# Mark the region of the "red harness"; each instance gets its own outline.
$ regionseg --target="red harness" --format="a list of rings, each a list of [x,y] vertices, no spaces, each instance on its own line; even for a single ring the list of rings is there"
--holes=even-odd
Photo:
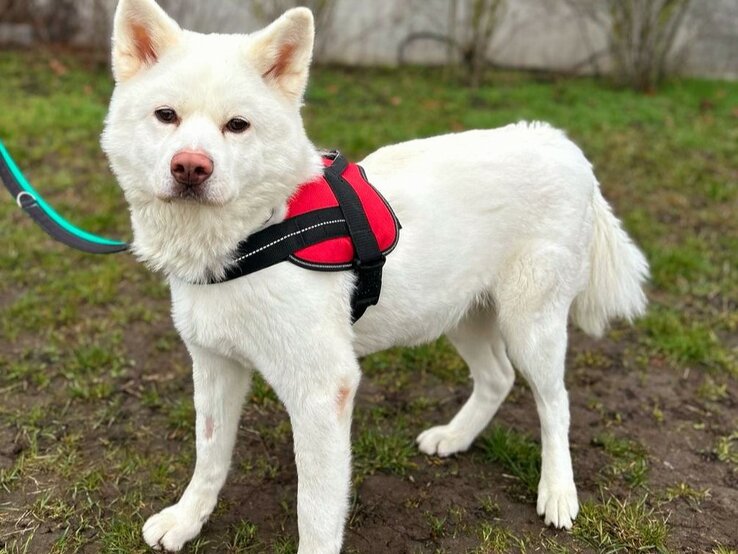
[[[399,224],[395,215],[384,198],[368,181],[363,169],[358,164],[348,163],[342,174],[343,179],[351,186],[358,196],[372,232],[377,240],[378,246],[383,255],[389,254],[397,243],[399,236]],[[296,251],[289,257],[292,262],[311,269],[332,270],[340,270],[352,268],[355,257],[354,247],[350,236],[342,236],[323,241]],[[339,203],[325,176],[322,175],[313,181],[303,184],[289,200],[287,208],[287,218],[326,208],[338,207]],[[324,166],[329,167],[335,162],[332,158],[323,157]]]
[[[323,156],[324,170],[323,175],[308,183],[302,184],[288,202],[286,218],[281,222],[270,226],[252,235],[238,245],[233,262],[226,270],[224,278],[209,281],[215,283],[232,280],[283,261],[289,261],[304,268],[321,271],[353,270],[357,276],[356,285],[352,298],[353,321],[358,320],[368,307],[378,302],[381,290],[382,272],[386,257],[395,247],[399,239],[400,224],[388,203],[368,181],[362,167],[347,162],[338,152]]]

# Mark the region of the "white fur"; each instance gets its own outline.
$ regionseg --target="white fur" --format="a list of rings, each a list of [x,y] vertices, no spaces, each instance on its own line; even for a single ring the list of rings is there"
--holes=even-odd
[[[361,376],[357,357],[396,345],[417,345],[446,334],[470,367],[475,390],[450,424],[431,428],[417,438],[422,452],[446,456],[467,449],[490,420],[513,385],[515,366],[531,385],[540,417],[543,461],[537,508],[547,524],[569,528],[579,511],[568,445],[569,409],[563,378],[569,309],[585,331],[599,335],[612,317],[632,318],[644,312],[646,300],[641,287],[647,276],[647,263],[613,216],[581,151],[559,131],[544,124],[517,124],[498,129],[451,134],[382,148],[361,162],[370,180],[390,202],[403,225],[400,242],[386,262],[381,300],[354,327],[350,325],[351,272],[315,273],[286,263],[219,285],[191,285],[223,271],[236,244],[266,223],[283,218],[285,202],[298,185],[320,172],[319,154],[305,135],[299,110],[312,48],[313,22],[307,9],[291,10],[266,30],[250,36],[201,35],[172,29],[175,24],[149,0],[120,0],[116,20],[116,45],[124,44],[131,21],[145,21],[157,50],[156,60],[126,60],[114,49],[114,68],[126,63],[135,69],[116,73],[117,82],[102,143],[131,207],[135,253],[148,265],[167,274],[171,286],[174,322],[192,356],[197,416],[197,465],[191,481],[179,502],[147,520],[143,536],[149,545],[175,551],[197,535],[213,509],[227,473],[241,409],[254,368],[271,384],[291,415],[298,473],[299,553],[339,553],[347,511],[350,479],[350,429],[353,398]],[[157,192],[172,185],[168,164],[173,154],[184,148],[204,150],[216,165],[204,202],[157,200]],[[152,114],[162,104],[174,108],[182,118],[180,126],[162,125]],[[223,132],[224,122],[235,115],[247,118],[253,126],[241,136]]]

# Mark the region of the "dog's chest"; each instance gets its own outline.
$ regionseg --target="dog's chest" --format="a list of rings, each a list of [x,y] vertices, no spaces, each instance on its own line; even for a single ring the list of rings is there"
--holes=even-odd
[[[180,287],[172,285],[172,312],[174,324],[184,341],[189,345],[194,345],[228,357],[246,361],[251,359],[253,355],[247,347],[255,341],[250,335],[251,325],[245,325],[246,320],[258,324],[258,315],[251,302],[241,294],[233,294],[227,286]]]
[[[285,262],[236,280],[214,285],[192,285],[177,281],[170,281],[172,296],[172,313],[175,326],[188,346],[197,346],[248,365],[262,366],[271,364],[293,345],[305,341],[311,330],[326,326],[326,321],[335,319],[342,304],[341,300],[346,287],[341,285],[340,278],[344,273],[309,271]]]

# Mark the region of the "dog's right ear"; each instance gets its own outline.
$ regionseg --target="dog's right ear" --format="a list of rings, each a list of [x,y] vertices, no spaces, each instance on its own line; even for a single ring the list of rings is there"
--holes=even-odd
[[[154,0],[120,0],[115,13],[112,43],[112,60],[113,74],[117,83],[128,80],[144,68],[154,65],[167,49],[177,44],[181,36],[181,29]]]

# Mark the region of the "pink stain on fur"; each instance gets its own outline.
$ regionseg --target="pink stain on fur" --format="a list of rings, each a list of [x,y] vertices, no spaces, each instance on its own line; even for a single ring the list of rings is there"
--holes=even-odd
[[[347,386],[340,386],[337,397],[338,413],[339,416],[343,414],[346,408],[351,393],[351,389]]]
[[[208,416],[205,421],[205,438],[208,439],[208,440],[212,438],[214,431],[214,423],[212,417]]]

